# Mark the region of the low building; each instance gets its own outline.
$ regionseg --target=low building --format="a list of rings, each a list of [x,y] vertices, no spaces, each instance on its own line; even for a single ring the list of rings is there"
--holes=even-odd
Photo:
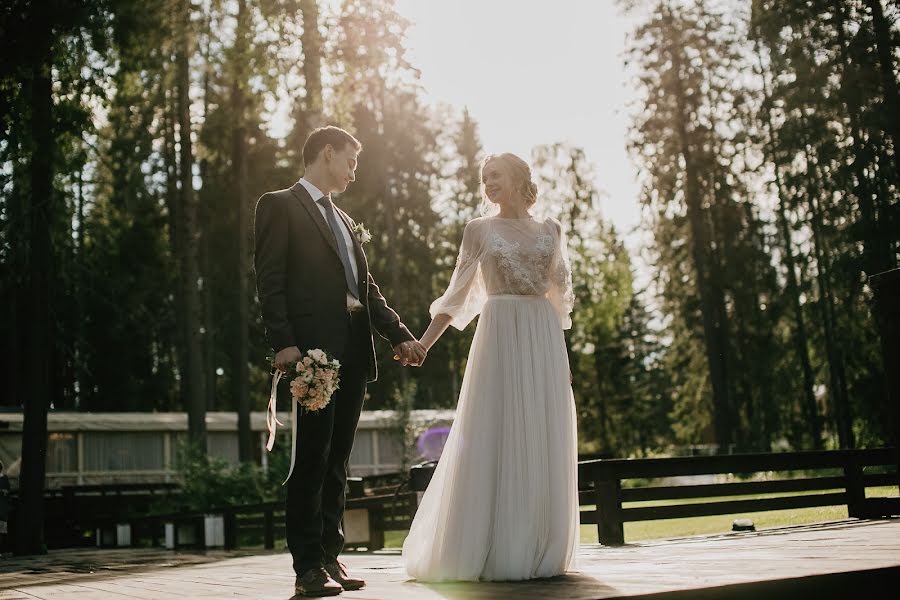
[[[188,422],[186,413],[103,413],[53,412],[48,415],[47,487],[112,483],[159,482],[171,481],[175,475],[175,461],[179,446],[188,440]],[[415,443],[419,435],[431,426],[452,424],[454,410],[418,410],[411,413],[407,422],[400,422],[402,417],[393,411],[362,411],[350,464],[351,475],[360,476],[397,472],[407,465],[421,459]],[[237,414],[232,412],[211,412],[206,415],[208,455],[238,463]],[[20,467],[23,417],[22,413],[0,413],[0,458],[15,486]],[[251,428],[256,444],[255,461],[267,467],[269,454],[265,449],[267,436],[265,412],[253,412],[251,416]],[[280,428],[276,448],[290,449],[291,417],[289,413],[279,413]]]

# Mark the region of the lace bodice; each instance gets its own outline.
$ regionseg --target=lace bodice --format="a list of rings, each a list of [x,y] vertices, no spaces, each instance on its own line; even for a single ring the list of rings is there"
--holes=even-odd
[[[546,296],[558,311],[563,329],[571,326],[570,315],[574,300],[569,262],[564,235],[557,220],[511,219],[488,217],[473,220],[466,226],[455,271],[446,292],[431,305],[431,315],[448,314],[452,319],[451,324],[462,330],[480,311],[489,295],[513,295]]]

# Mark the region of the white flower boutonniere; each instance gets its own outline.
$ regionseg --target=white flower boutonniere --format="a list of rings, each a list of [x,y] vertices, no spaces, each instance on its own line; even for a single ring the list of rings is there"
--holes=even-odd
[[[364,244],[368,242],[373,238],[371,234],[362,223],[356,223],[353,228],[353,232],[357,238],[360,244]]]

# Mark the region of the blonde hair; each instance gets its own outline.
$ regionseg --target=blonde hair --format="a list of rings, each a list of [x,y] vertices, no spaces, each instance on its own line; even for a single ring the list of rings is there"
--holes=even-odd
[[[512,181],[514,188],[520,195],[524,201],[526,208],[531,208],[537,201],[538,190],[536,185],[532,179],[532,174],[529,165],[522,159],[514,154],[508,153],[494,154],[486,156],[482,163],[482,169],[491,162],[495,161],[501,164],[503,168],[510,177]]]

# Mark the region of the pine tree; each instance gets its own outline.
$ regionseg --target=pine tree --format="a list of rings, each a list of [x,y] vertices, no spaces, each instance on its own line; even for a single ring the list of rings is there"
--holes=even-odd
[[[689,297],[683,299],[683,307],[692,311],[698,307],[712,394],[715,440],[721,449],[728,448],[734,441],[736,414],[733,383],[730,379],[730,369],[734,366],[718,247],[714,243],[714,216],[710,212],[716,201],[714,157],[711,152],[716,143],[716,131],[704,117],[714,120],[720,107],[711,105],[707,89],[710,70],[723,67],[723,57],[728,55],[727,44],[712,38],[708,32],[722,29],[722,22],[698,6],[682,7],[670,2],[660,2],[652,17],[638,29],[631,55],[640,63],[649,112],[636,126],[632,148],[647,164],[649,187],[644,190],[646,202],[652,206],[658,203],[661,220],[654,225],[663,228],[670,215],[679,215],[671,224],[681,228],[689,246],[693,273],[686,275],[695,281]],[[666,203],[677,201],[681,206],[672,214]],[[657,235],[657,247],[664,248],[665,241]]]

